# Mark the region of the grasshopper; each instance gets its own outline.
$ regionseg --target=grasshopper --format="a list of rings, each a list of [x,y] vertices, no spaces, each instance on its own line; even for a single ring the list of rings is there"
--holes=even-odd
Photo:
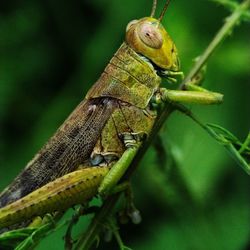
[[[169,1],[167,1],[158,19],[154,17],[156,6],[156,1],[154,1],[150,17],[146,17],[129,22],[126,29],[125,40],[109,62],[101,76],[88,92],[85,98],[76,108],[61,126],[54,135],[27,165],[24,169],[6,189],[0,195],[0,228],[5,228],[39,216],[56,211],[63,211],[76,204],[82,204],[87,202],[97,194],[108,194],[116,185],[129,166],[137,152],[151,132],[158,116],[156,107],[159,103],[176,102],[206,104],[217,104],[222,102],[222,95],[194,86],[190,83],[186,83],[186,91],[180,90],[171,90],[161,87],[162,77],[171,82],[175,82],[177,77],[182,75],[176,46],[171,38],[161,23],[167,8]]]

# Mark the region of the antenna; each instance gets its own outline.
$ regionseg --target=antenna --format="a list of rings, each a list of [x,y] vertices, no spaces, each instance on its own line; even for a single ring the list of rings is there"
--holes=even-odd
[[[154,17],[157,5],[157,0],[153,0],[153,3],[151,12],[150,17]]]
[[[158,20],[159,20],[160,23],[161,21],[162,20],[169,5],[170,1],[171,0],[167,0],[162,11]]]

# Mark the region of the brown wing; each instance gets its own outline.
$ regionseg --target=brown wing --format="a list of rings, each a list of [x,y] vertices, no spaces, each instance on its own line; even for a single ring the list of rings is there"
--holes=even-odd
[[[78,105],[78,106],[58,130],[55,134],[35,156],[31,162],[26,167],[6,189],[0,194],[0,208],[22,197],[53,180],[75,170],[81,163],[88,159],[105,124],[117,105],[115,99],[103,98],[95,98],[97,99],[85,100]]]

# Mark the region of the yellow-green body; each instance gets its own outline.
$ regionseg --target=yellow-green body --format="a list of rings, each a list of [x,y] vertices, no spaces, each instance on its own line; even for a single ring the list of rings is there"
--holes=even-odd
[[[166,78],[171,80],[173,76],[180,75],[179,68],[179,62],[176,47],[166,31],[157,19],[150,17],[130,22],[127,27],[126,40],[121,46],[108,64],[101,76],[88,92],[85,99],[77,107],[49,141],[37,154],[10,186],[5,189],[0,195],[0,228],[31,219],[32,217],[59,210],[65,210],[75,204],[81,204],[88,201],[100,191],[105,193],[105,186],[111,189],[128,167],[137,151],[137,147],[133,148],[135,144],[140,145],[150,133],[157,118],[157,113],[152,107],[152,103],[159,94],[162,101],[179,101],[196,102],[206,104],[219,103],[222,97],[216,93],[211,95],[209,91],[202,95],[194,90],[190,96],[187,92],[181,94],[160,88],[161,80],[160,74],[164,73]],[[114,170],[116,166],[120,167],[119,173]],[[83,169],[77,170],[80,165]]]
[[[103,73],[87,94],[85,99],[73,112],[56,133],[38,153],[15,180],[0,196],[0,228],[5,227],[8,221],[8,225],[16,223],[19,216],[19,221],[29,219],[33,216],[56,210],[66,209],[72,205],[70,193],[67,188],[75,193],[77,189],[71,189],[65,181],[63,186],[59,186],[60,180],[64,180],[63,176],[70,177],[74,183],[73,175],[66,175],[78,169],[79,165],[84,165],[90,178],[94,177],[97,170],[94,166],[101,166],[106,167],[111,166],[121,158],[127,146],[122,137],[126,134],[147,136],[151,131],[157,115],[152,109],[150,103],[151,99],[159,89],[161,80],[151,63],[147,61],[131,48],[129,41],[125,41],[108,64]],[[76,199],[73,204],[84,203],[96,194],[101,180],[99,179],[94,186],[82,185],[80,189],[82,196],[80,200]],[[41,189],[46,188],[56,190],[54,185],[59,185],[53,199],[41,195]],[[59,202],[55,201],[64,194],[64,198]],[[62,195],[57,195],[58,191]]]
[[[147,135],[150,133],[156,117],[156,112],[150,110],[149,103],[153,95],[159,88],[161,82],[161,78],[156,73],[152,66],[143,60],[127,45],[123,43],[109,63],[104,72],[99,79],[87,94],[86,98],[110,97],[115,98],[120,100],[117,108],[113,112],[111,116],[108,120],[93,150],[92,154],[99,154],[104,156],[109,155],[116,156],[118,160],[125,150],[125,146],[123,142],[119,137],[122,134],[131,132],[136,134],[143,133]]]

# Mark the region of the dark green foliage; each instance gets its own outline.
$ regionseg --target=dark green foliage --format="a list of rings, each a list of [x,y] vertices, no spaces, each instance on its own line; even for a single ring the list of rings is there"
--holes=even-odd
[[[84,96],[90,87],[100,75],[106,64],[123,40],[127,22],[150,14],[151,1],[116,0],[68,1],[28,1],[1,1],[0,6],[0,96],[1,142],[0,186],[1,190],[11,181],[59,126]],[[170,117],[160,135],[167,157],[159,164],[157,151],[152,147],[148,151],[133,178],[133,185],[135,193],[135,201],[142,214],[143,220],[141,224],[120,226],[122,240],[133,249],[209,249],[246,249],[249,243],[250,229],[250,201],[249,197],[250,183],[249,176],[245,174],[229,156],[224,148],[219,145],[195,123],[177,111]],[[204,87],[225,94],[225,102],[220,106],[203,107],[192,106],[192,111],[201,121],[214,123],[226,128],[243,141],[248,133],[249,125],[249,102],[250,56],[249,39],[250,28],[249,23],[242,23],[215,53],[208,64]],[[222,24],[223,19],[230,13],[222,7],[210,1],[172,1],[163,23],[173,38],[179,51],[183,69],[185,73],[191,68],[193,59],[201,54]],[[39,245],[38,249],[55,249],[62,249],[65,227],[50,236]],[[85,216],[73,231],[78,233],[83,232],[91,217]],[[99,249],[117,249],[117,242],[100,243]],[[163,1],[159,4],[158,11],[163,5]]]

